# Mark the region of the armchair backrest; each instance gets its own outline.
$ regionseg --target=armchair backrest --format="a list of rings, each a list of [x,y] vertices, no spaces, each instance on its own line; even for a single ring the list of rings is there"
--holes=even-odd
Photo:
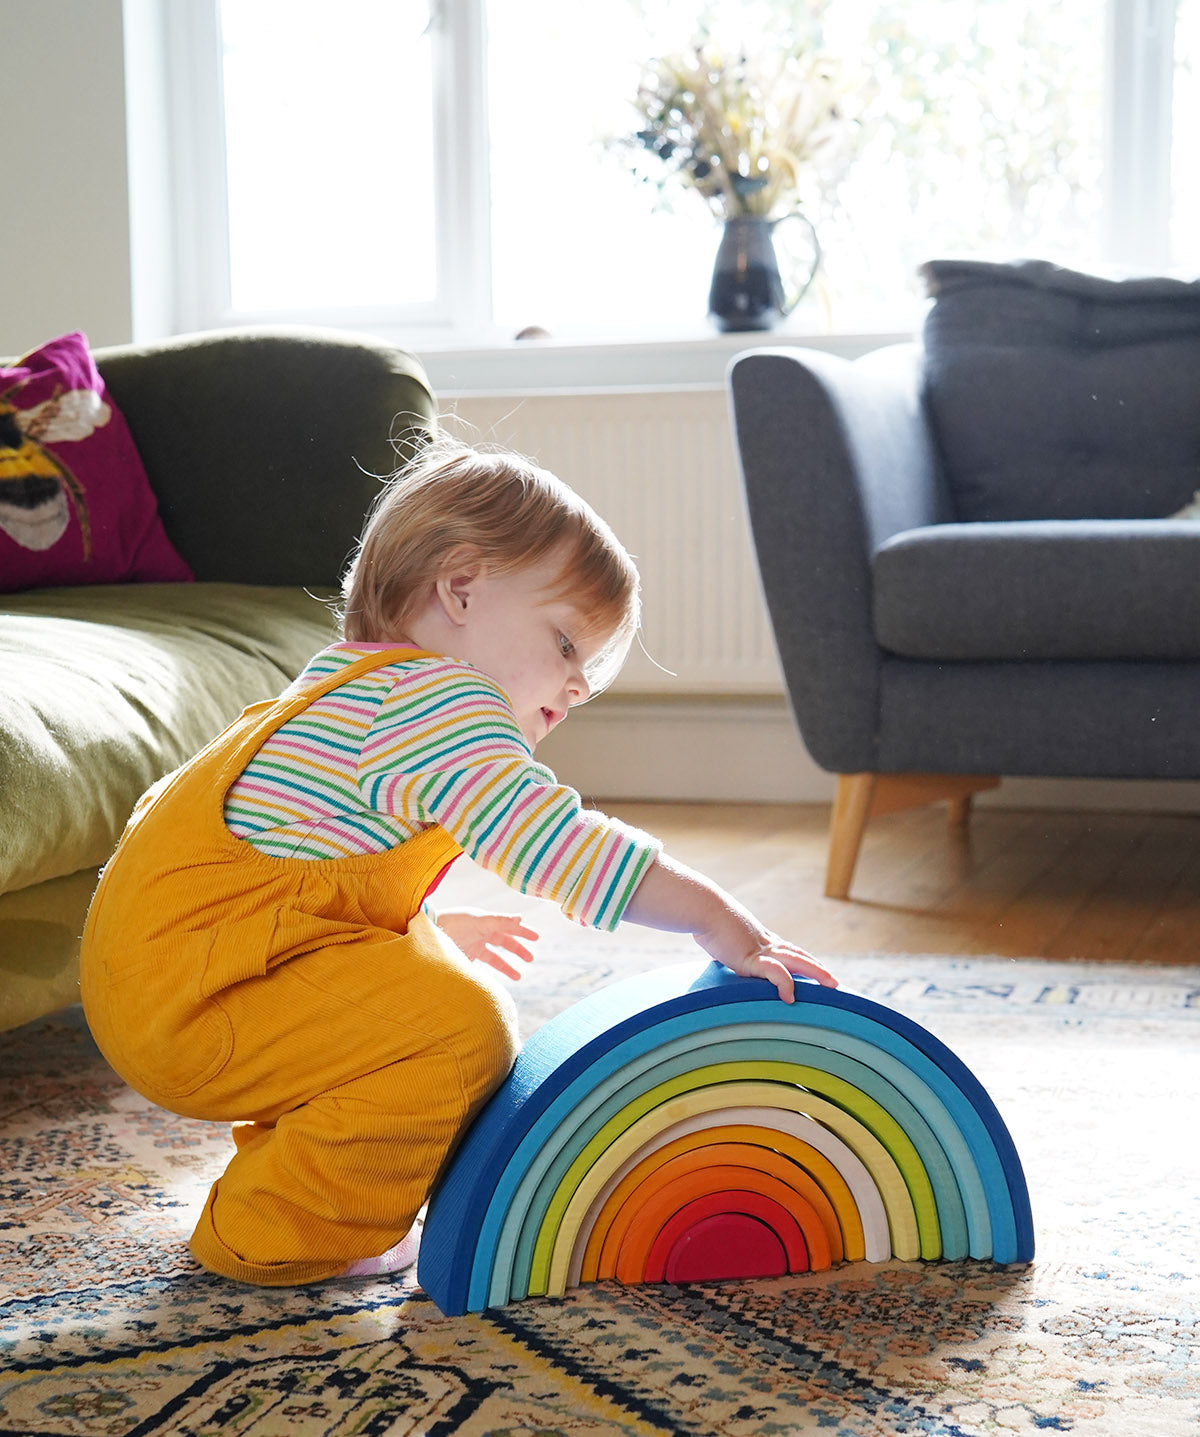
[[[1113,281],[1036,261],[1007,264],[934,260],[921,268],[934,302],[924,324],[924,397],[955,517],[962,521],[1166,517],[1189,502],[1200,483],[1200,283],[1158,278]]]

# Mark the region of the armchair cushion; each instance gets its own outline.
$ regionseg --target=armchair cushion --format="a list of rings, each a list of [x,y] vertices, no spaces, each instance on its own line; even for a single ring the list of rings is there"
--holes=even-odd
[[[1014,264],[932,261],[921,270],[934,301],[924,324],[925,396],[956,516],[960,521],[1163,517],[1186,505],[1200,484],[1200,283],[1161,278],[1113,281],[1032,260]]]
[[[1094,520],[939,524],[901,532],[880,546],[873,563],[873,620],[878,644],[895,655],[922,660],[1200,660],[1200,523],[1165,520]]]

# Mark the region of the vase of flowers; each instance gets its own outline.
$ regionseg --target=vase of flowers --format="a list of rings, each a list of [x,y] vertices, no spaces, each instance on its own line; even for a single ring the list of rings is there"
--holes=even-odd
[[[822,259],[816,229],[808,213],[837,182],[853,155],[860,124],[852,110],[856,84],[847,67],[813,43],[769,34],[759,48],[724,49],[708,31],[701,31],[683,51],[650,62],[635,97],[638,127],[616,143],[640,174],[656,182],[664,199],[670,188],[695,191],[723,224],[709,298],[710,316],[721,330],[769,329],[790,313],[812,284]],[[786,220],[798,243],[787,246],[782,274],[775,245],[776,233]]]
[[[822,256],[814,225],[798,210],[774,220],[752,215],[726,217],[714,266],[708,304],[709,317],[721,331],[769,330],[792,311],[813,283]],[[774,229],[790,219],[806,227],[807,258],[796,260],[787,270],[787,281],[781,273],[774,241]]]

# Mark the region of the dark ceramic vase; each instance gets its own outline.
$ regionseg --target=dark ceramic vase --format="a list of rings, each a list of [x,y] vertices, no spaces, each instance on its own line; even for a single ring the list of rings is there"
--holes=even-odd
[[[814,228],[803,214],[797,212],[774,220],[753,216],[738,216],[726,220],[716,258],[708,304],[710,318],[721,331],[750,331],[771,329],[791,313],[813,281],[820,262],[820,250]],[[806,227],[805,253],[791,265],[786,283],[781,273],[774,242],[774,229],[792,219]]]

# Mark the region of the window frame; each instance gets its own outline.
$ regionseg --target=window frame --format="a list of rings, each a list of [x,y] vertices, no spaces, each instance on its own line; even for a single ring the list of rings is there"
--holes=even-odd
[[[491,236],[487,75],[487,0],[429,0],[433,72],[435,168],[436,298],[430,304],[254,313],[231,308],[219,0],[164,6],[170,123],[176,324],[181,331],[255,323],[321,323],[358,328],[411,345],[462,354],[501,347],[506,341],[491,316]],[[1105,0],[1103,221],[1099,240],[1103,261],[1123,269],[1161,272],[1169,264],[1174,35],[1177,0]],[[696,343],[697,334],[676,337]]]
[[[429,0],[433,96],[435,204],[435,298],[428,303],[261,311],[234,309],[231,298],[222,49],[218,0],[165,6],[165,57],[170,101],[177,321],[186,330],[275,322],[329,324],[411,333],[415,331],[445,338],[482,331],[491,309],[485,0]]]
[[[1107,0],[1105,55],[1105,83],[1102,255],[1107,264],[1154,272],[1167,268],[1170,256],[1173,102],[1175,57],[1174,40],[1177,0]]]

